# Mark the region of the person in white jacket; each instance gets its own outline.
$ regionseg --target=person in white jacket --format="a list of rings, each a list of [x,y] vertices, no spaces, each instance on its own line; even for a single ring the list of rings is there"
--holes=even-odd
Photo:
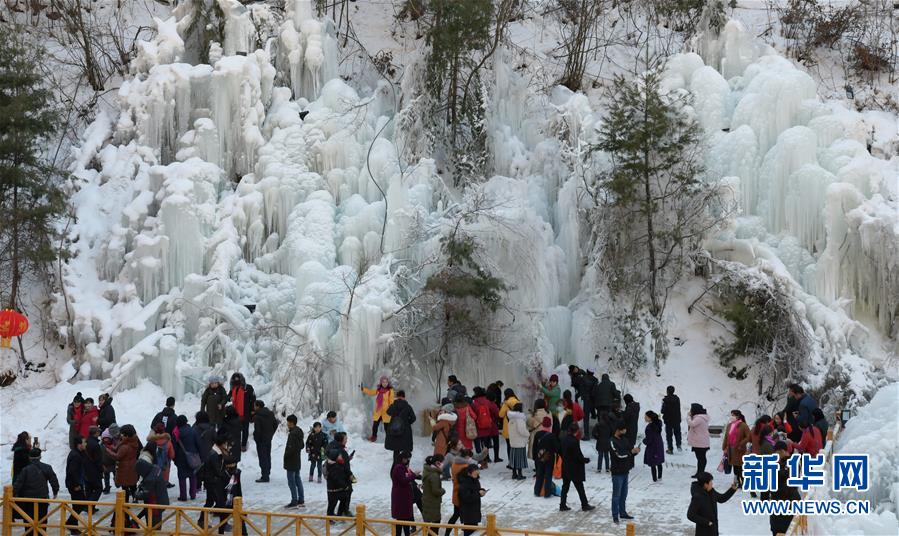
[[[530,436],[526,422],[527,417],[523,410],[523,405],[517,402],[507,414],[509,425],[510,459],[510,466],[513,472],[512,478],[516,480],[523,480],[527,478],[522,475],[523,470],[527,468],[527,448]]]

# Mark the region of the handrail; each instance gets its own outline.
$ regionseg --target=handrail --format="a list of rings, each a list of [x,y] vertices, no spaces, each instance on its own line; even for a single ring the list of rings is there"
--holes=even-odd
[[[394,535],[397,527],[411,527],[411,531],[427,536],[435,536],[444,531],[451,531],[453,536],[462,536],[464,531],[486,536],[520,535],[525,536],[580,536],[588,534],[603,536],[598,533],[581,533],[497,527],[495,514],[487,514],[485,525],[465,525],[368,518],[364,504],[358,504],[353,517],[250,510],[243,509],[242,497],[235,497],[232,508],[212,508],[182,505],[153,505],[126,502],[125,491],[118,490],[114,502],[61,499],[14,498],[12,485],[3,488],[2,503],[2,536],[11,535],[16,528],[38,534],[50,534],[51,528],[63,535],[68,531],[80,531],[91,536],[139,534],[182,536],[214,535],[224,527],[230,526],[231,534],[238,536],[280,536],[308,534],[312,536],[365,536]],[[627,523],[626,536],[634,536],[636,531],[634,523]],[[379,526],[388,530],[377,530]]]

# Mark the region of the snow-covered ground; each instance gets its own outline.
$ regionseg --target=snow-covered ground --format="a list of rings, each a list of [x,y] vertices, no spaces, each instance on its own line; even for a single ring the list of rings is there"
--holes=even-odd
[[[490,490],[483,500],[483,511],[496,513],[498,525],[507,527],[614,534],[624,534],[624,526],[614,526],[610,515],[611,480],[608,474],[595,472],[596,455],[593,443],[584,442],[581,449],[593,461],[587,472],[586,489],[590,502],[597,507],[592,513],[579,512],[576,491],[568,500],[574,511],[563,513],[558,511],[558,498],[549,500],[533,496],[533,480],[513,481],[502,463],[482,472],[482,485]],[[73,385],[63,383],[51,389],[24,390],[13,387],[0,390],[2,454],[0,458],[0,484],[9,484],[11,457],[9,446],[19,431],[26,430],[38,437],[45,452],[43,459],[62,475],[65,467],[67,428],[64,408],[77,391],[95,398],[101,385],[99,381],[83,381]],[[642,454],[638,456],[629,481],[628,511],[635,516],[638,535],[692,534],[694,526],[686,519],[691,474],[696,470],[692,452],[685,450],[666,457],[663,481],[654,484],[647,466],[642,464]],[[365,440],[362,433],[366,425],[359,413],[354,413],[345,424],[350,432],[349,451],[356,450],[353,466],[357,479],[352,504],[365,503],[367,516],[390,518],[389,467],[392,455],[384,450],[382,443],[372,444]],[[270,484],[254,483],[260,474],[253,442],[241,462],[244,501],[247,508],[280,510],[290,499],[281,461],[286,438],[283,424],[273,442],[273,470]],[[146,382],[135,388],[118,393],[113,402],[119,424],[133,423],[141,436],[147,434],[153,415],[163,407],[166,396],[156,385]],[[749,518],[739,513],[739,499],[748,499],[742,492],[718,508],[722,535],[763,535],[768,533],[767,517]],[[326,509],[325,485],[306,481],[308,465],[303,459],[304,487],[307,507],[301,512],[323,514]],[[428,437],[416,437],[412,466],[420,471],[425,456],[433,451]],[[194,395],[189,395],[175,405],[179,414],[193,415],[200,402]],[[723,491],[730,484],[730,478],[720,473],[717,486]],[[452,511],[448,494],[444,501],[444,520]],[[314,419],[306,416],[299,422],[307,431]],[[714,449],[709,455],[711,467],[717,463]],[[719,412],[710,412],[716,422],[723,415]],[[176,488],[169,491],[172,501],[178,496]],[[202,505],[202,496],[189,504]]]

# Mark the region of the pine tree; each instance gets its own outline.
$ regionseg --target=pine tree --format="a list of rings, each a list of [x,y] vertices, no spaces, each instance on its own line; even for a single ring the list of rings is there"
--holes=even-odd
[[[680,277],[690,254],[698,248],[702,236],[715,222],[710,207],[718,197],[715,188],[702,181],[701,128],[686,112],[687,97],[679,93],[663,93],[661,86],[661,77],[658,71],[650,71],[631,81],[619,76],[614,83],[612,103],[600,133],[600,142],[593,148],[607,153],[611,165],[600,177],[599,199],[611,229],[615,229],[605,246],[605,260],[612,273],[611,288],[633,297],[635,307],[646,307],[654,320],[652,331],[656,367],[668,354],[664,314],[668,292]]]
[[[59,176],[46,162],[41,150],[56,130],[56,116],[52,108],[49,92],[43,87],[36,67],[42,51],[24,43],[16,32],[1,32],[0,37],[0,216],[0,271],[3,275],[3,289],[7,289],[0,298],[7,307],[16,308],[23,278],[30,273],[37,272],[56,257],[51,240],[54,221],[64,209],[64,199]]]

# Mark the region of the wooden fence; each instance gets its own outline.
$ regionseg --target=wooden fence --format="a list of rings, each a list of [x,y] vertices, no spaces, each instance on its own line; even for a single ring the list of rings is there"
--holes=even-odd
[[[125,491],[117,491],[114,502],[53,499],[13,498],[12,485],[4,488],[2,500],[2,535],[7,536],[16,533],[26,533],[44,536],[74,532],[87,536],[111,535],[120,536],[129,534],[187,536],[213,535],[227,533],[237,536],[301,536],[387,536],[397,534],[407,527],[410,533],[426,536],[435,536],[447,530],[453,536],[461,536],[471,534],[487,536],[578,536],[591,533],[558,532],[497,527],[495,514],[486,514],[486,524],[481,526],[454,525],[367,518],[364,504],[357,505],[354,517],[346,517],[280,512],[244,510],[240,496],[234,499],[233,508],[222,509],[177,505],[149,505],[125,502]],[[625,528],[625,536],[635,536],[636,531],[634,523],[628,523]]]

